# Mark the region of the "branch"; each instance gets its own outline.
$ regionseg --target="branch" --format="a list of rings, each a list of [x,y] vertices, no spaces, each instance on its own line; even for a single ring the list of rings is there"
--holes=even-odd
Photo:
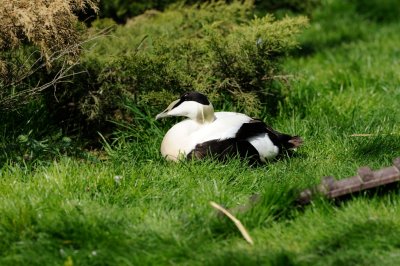
[[[110,27],[101,31],[87,39],[77,44],[71,45],[64,49],[55,52],[51,54],[48,60],[44,60],[44,55],[41,54],[36,61],[32,63],[28,69],[22,73],[18,73],[11,83],[3,84],[0,93],[0,109],[7,110],[17,109],[15,103],[18,102],[18,106],[27,103],[31,98],[49,88],[57,86],[55,84],[66,82],[71,77],[85,72],[86,71],[72,72],[73,68],[79,65],[79,58],[71,63],[70,64],[67,56],[74,50],[79,49],[85,44],[102,37],[106,36],[112,28]],[[2,97],[7,89],[12,90],[12,88],[23,85],[24,81],[29,78],[40,70],[45,68],[50,64],[63,59],[62,64],[60,68],[51,81],[39,86],[39,84],[33,88],[25,89],[7,96]],[[21,65],[26,65],[30,58],[39,51],[33,51]],[[16,67],[20,69],[22,67]]]
[[[321,194],[330,199],[337,199],[361,191],[375,188],[400,181],[400,157],[393,160],[393,166],[384,168],[374,171],[373,171],[368,167],[362,167],[358,169],[356,176],[346,178],[339,180],[335,180],[332,176],[323,177],[321,184],[313,188],[302,191],[297,199],[300,204],[304,205],[309,203],[314,195]]]
[[[8,110],[15,109],[15,103],[19,101],[19,105],[27,103],[31,98],[50,87],[52,87],[59,83],[66,82],[69,77],[85,72],[83,71],[70,73],[72,69],[77,65],[78,65],[78,61],[71,64],[67,64],[65,60],[62,66],[58,72],[55,75],[51,81],[39,86],[18,92],[9,96],[0,99],[0,106],[4,110]]]

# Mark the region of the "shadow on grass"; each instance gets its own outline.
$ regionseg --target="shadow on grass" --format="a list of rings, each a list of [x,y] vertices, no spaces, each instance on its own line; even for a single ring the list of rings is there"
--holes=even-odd
[[[288,266],[292,265],[296,265],[293,259],[294,255],[288,252],[283,251],[276,253],[272,253],[267,251],[259,253],[253,253],[249,251],[243,250],[237,250],[233,251],[229,251],[217,254],[213,256],[209,256],[205,264],[210,265],[284,265]]]
[[[380,253],[388,249],[389,246],[394,246],[398,247],[400,244],[400,239],[397,237],[400,233],[400,229],[393,222],[376,219],[377,220],[368,220],[364,222],[351,224],[348,228],[330,234],[315,243],[308,251],[314,255],[308,256],[303,262],[307,264],[314,265],[323,261],[325,265],[338,265],[339,263],[363,265],[369,265],[374,264],[373,261],[377,259],[373,251]]]
[[[382,136],[360,137],[355,137],[350,146],[354,147],[353,152],[354,156],[359,157],[366,159],[373,159],[375,160],[379,158],[386,157],[390,154],[393,154],[392,157],[400,156],[400,136],[392,135],[380,135]]]

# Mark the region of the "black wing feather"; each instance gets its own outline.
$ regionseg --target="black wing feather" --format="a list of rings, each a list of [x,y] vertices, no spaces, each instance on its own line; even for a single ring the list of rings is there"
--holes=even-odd
[[[267,133],[274,145],[278,146],[280,150],[285,149],[291,149],[299,146],[302,142],[301,138],[297,136],[291,136],[287,134],[281,133],[273,129],[260,120],[254,119],[248,123],[244,123],[233,138],[222,140],[212,140],[198,144],[195,147],[186,157],[190,159],[192,158],[201,159],[210,155],[219,159],[225,159],[230,156],[238,155],[243,158],[247,158],[252,162],[260,162],[259,152],[255,148],[248,140],[250,138]]]
[[[260,161],[259,154],[258,152],[248,141],[231,138],[232,139],[218,140],[213,140],[198,144],[195,147],[187,156],[188,159],[194,158],[197,159],[201,159],[207,156],[211,156],[217,159],[224,160],[228,158],[238,155],[242,158],[248,158],[252,162],[256,162]]]
[[[236,136],[237,139],[245,140],[258,135],[267,133],[273,144],[281,148],[288,149],[292,149],[297,147],[301,145],[302,141],[301,137],[296,136],[292,136],[287,134],[281,133],[275,130],[271,127],[267,125],[262,121],[257,119],[253,119],[248,123],[244,123],[237,133]]]

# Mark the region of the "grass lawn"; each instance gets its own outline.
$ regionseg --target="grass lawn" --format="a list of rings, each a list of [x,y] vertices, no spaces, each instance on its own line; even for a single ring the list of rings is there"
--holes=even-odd
[[[322,176],[332,175],[339,178],[353,176],[359,166],[367,165],[375,169],[391,165],[391,161],[400,154],[400,23],[393,22],[380,24],[364,22],[358,25],[348,25],[355,33],[338,30],[342,35],[330,36],[316,21],[304,35],[306,45],[322,46],[305,56],[295,55],[285,61],[285,71],[294,75],[289,95],[281,104],[278,117],[264,117],[265,121],[281,131],[302,136],[306,142],[294,156],[260,167],[250,167],[236,159],[225,164],[208,161],[200,162],[168,163],[161,158],[159,147],[168,122],[149,123],[151,129],[146,142],[121,142],[108,148],[108,160],[85,160],[63,157],[55,161],[39,163],[33,167],[15,164],[7,164],[0,168],[0,265],[161,265],[170,264],[205,265],[400,265],[400,189],[395,189],[382,195],[361,195],[338,205],[319,198],[301,210],[292,205],[295,192],[319,183]],[[231,221],[217,216],[209,202],[214,201],[230,208],[247,202],[248,197],[255,193],[262,194],[262,201],[248,212],[237,215],[249,232],[254,241],[253,247],[247,244]],[[367,137],[355,137],[351,134],[372,134]],[[134,129],[126,129],[125,134],[135,134]],[[144,116],[149,121],[154,118]]]

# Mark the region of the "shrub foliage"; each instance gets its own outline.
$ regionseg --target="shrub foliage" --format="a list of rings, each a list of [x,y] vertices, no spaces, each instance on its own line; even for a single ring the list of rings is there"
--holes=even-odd
[[[100,3],[100,17],[112,18],[117,22],[126,22],[128,19],[141,14],[150,9],[163,10],[169,6],[177,3],[181,5],[192,5],[201,2],[205,3],[216,2],[212,0],[205,0],[201,1],[197,0],[132,0],[129,1],[125,0],[102,0]],[[290,10],[299,13],[311,14],[313,9],[320,4],[321,0],[255,0],[253,1],[257,8],[262,11],[273,12],[284,9],[285,10]],[[227,3],[233,2],[229,0],[223,1]]]
[[[99,66],[96,82],[89,94],[81,98],[78,105],[89,119],[102,119],[115,113],[125,98],[142,108],[154,106],[155,112],[164,107],[166,103],[185,91],[196,90],[206,93],[217,105],[229,99],[236,103],[237,108],[242,109],[254,115],[261,109],[259,105],[269,103],[275,106],[276,102],[271,102],[284,95],[285,86],[280,83],[287,78],[280,70],[280,61],[288,51],[297,45],[296,36],[307,24],[306,17],[287,17],[281,20],[275,20],[270,14],[263,17],[253,17],[252,12],[253,5],[251,1],[235,1],[229,5],[221,1],[186,7],[175,7],[163,12],[150,11],[127,22],[126,26],[118,26],[113,36],[102,40],[86,55],[84,60],[87,66]]]

